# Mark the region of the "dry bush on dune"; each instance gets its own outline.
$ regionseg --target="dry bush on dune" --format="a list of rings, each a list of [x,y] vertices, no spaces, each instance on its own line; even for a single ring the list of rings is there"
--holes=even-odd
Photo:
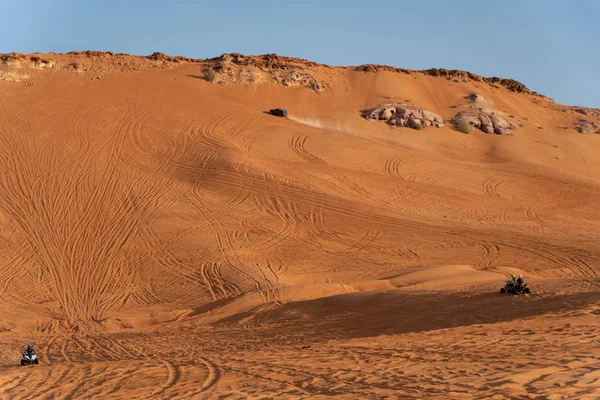
[[[204,70],[204,75],[206,80],[210,82],[213,82],[215,78],[215,71],[213,67],[211,66],[207,66]]]
[[[461,132],[467,134],[471,133],[472,132],[474,128],[466,121],[462,121],[456,128]]]

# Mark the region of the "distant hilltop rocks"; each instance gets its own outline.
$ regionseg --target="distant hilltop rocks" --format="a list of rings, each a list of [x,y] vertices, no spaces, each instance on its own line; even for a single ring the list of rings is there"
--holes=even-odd
[[[571,108],[570,112],[576,113],[587,116],[593,116],[597,118],[600,118],[600,109],[592,109],[583,107],[579,107],[575,106]]]
[[[57,67],[55,62],[44,57],[36,56],[28,56],[18,53],[10,53],[8,54],[0,54],[0,80],[11,82],[19,82],[27,80],[31,77],[27,70],[34,70],[51,69]]]
[[[247,56],[237,53],[229,53],[219,57],[207,60],[213,62],[220,61],[226,58],[233,64],[241,66],[249,66],[274,70],[304,69],[325,68],[329,69],[334,68],[351,69],[356,71],[369,72],[374,72],[385,71],[409,74],[414,73],[421,73],[429,76],[440,77],[450,80],[456,79],[462,81],[475,81],[498,85],[505,87],[513,92],[530,94],[541,97],[546,97],[529,89],[523,84],[513,79],[494,77],[487,78],[467,71],[434,68],[425,70],[412,70],[376,64],[366,64],[358,66],[342,67],[335,67],[306,60],[274,54],[269,54],[253,56]]]
[[[445,126],[444,121],[442,117],[430,111],[418,107],[397,103],[392,103],[388,104],[382,104],[362,112],[363,117],[368,120],[373,120],[384,121],[389,125],[393,127],[407,127],[418,130],[432,126],[437,128],[441,128]]]
[[[513,79],[509,79],[496,77],[491,77],[487,78],[467,71],[442,69],[435,68],[424,70],[411,70],[375,64],[367,64],[354,67],[354,70],[358,71],[371,72],[388,71],[408,74],[413,73],[421,73],[430,76],[444,78],[448,80],[467,82],[471,81],[484,82],[493,85],[499,85],[507,88],[508,90],[519,93],[524,93],[546,98],[547,97],[529,89],[523,84]]]
[[[0,79],[16,81],[30,78],[24,70],[65,70],[73,73],[99,75],[122,72],[132,72],[156,68],[170,68],[185,63],[197,63],[202,65],[205,80],[220,84],[273,82],[288,86],[304,86],[318,93],[326,90],[329,86],[328,82],[318,78],[316,72],[322,70],[341,69],[368,72],[388,71],[409,74],[416,73],[458,81],[478,81],[503,86],[514,92],[525,93],[545,97],[531,90],[516,80],[493,77],[487,78],[465,71],[441,69],[431,69],[418,71],[373,64],[369,64],[357,66],[335,67],[302,59],[273,54],[255,55],[248,56],[238,53],[231,53],[208,59],[200,59],[178,56],[171,56],[158,52],[145,56],[136,56],[120,53],[88,50],[65,53],[35,53],[30,55],[19,53],[0,54]]]
[[[25,66],[36,69],[53,68],[55,67],[56,62],[45,57],[34,55],[26,55],[19,53],[9,53],[7,54],[0,54],[0,62],[3,66],[12,67],[18,67]]]
[[[318,65],[316,63],[306,62],[297,62],[289,58],[282,60],[277,56],[268,55],[261,57],[248,57],[236,53],[226,54],[206,61],[204,67],[204,78],[211,82],[223,85],[242,83],[252,83],[271,82],[280,84],[284,86],[303,86],[320,93],[328,88],[328,84],[316,78],[311,68]]]
[[[513,79],[494,77],[487,78],[467,71],[434,68],[425,70],[412,70],[376,64],[366,64],[358,66],[340,67],[335,67],[302,59],[271,54],[248,56],[237,53],[229,53],[205,61],[215,64],[226,60],[234,65],[246,67],[254,67],[263,70],[279,70],[286,71],[291,69],[309,71],[319,68],[332,69],[332,68],[349,69],[356,71],[368,72],[374,72],[385,71],[408,74],[418,73],[450,80],[467,82],[471,81],[484,82],[489,84],[502,86],[513,92],[530,94],[536,96],[545,98],[547,97],[529,89],[523,84]]]
[[[64,54],[51,53],[41,54],[36,53],[31,54],[14,53],[0,54],[0,80],[16,82],[26,81],[36,74],[60,70],[69,72],[79,75],[90,75],[90,79],[96,79],[103,75],[127,72],[133,72],[157,68],[166,69],[188,62],[202,62],[191,58],[181,57],[170,57],[158,52],[148,56],[134,56],[122,53],[116,54],[111,52],[89,51],[75,51]]]
[[[588,133],[593,133],[600,134],[600,124],[599,124],[595,122],[584,119],[580,119],[576,121],[575,120],[574,126],[575,124],[575,128],[578,132],[583,134]]]
[[[278,70],[306,69],[323,68],[334,68],[330,66],[302,59],[277,55],[273,53],[269,54],[252,56],[248,56],[238,53],[229,53],[213,58],[204,61],[217,63],[226,61],[234,65],[255,67],[263,69]]]

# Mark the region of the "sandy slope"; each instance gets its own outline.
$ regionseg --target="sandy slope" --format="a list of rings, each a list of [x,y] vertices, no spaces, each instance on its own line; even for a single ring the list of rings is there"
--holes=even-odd
[[[577,118],[549,100],[480,82],[455,82],[431,76],[324,68],[315,73],[331,87],[320,95],[306,88],[273,84],[220,86],[198,79],[198,64],[185,64],[173,68],[109,74],[99,79],[63,71],[32,73],[28,84],[0,82],[0,396],[6,398],[323,398],[334,395],[343,398],[600,398],[600,338],[598,334],[600,238],[596,201],[600,194],[600,137],[563,129]],[[409,100],[450,120],[471,90],[482,94],[524,128],[509,138],[475,132],[467,136],[450,128],[421,130],[395,129],[360,118],[359,110],[384,102]],[[501,296],[496,292],[511,272],[525,274],[534,294],[528,297]],[[28,341],[36,345],[42,361],[37,367],[18,368],[19,352]],[[276,105],[289,109],[292,118],[282,120],[264,113]]]

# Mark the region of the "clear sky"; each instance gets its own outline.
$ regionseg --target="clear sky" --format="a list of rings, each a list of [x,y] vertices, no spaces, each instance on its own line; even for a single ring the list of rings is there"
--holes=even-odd
[[[208,58],[231,52],[250,54],[276,53],[333,65],[385,64],[410,69],[444,68],[465,70],[482,75],[517,79],[533,90],[549,96],[559,103],[600,108],[600,0],[405,0],[304,0],[300,1],[270,0],[187,0],[0,0],[2,20],[0,27],[0,52],[66,52],[74,50],[98,50],[146,55],[155,52],[199,58]]]

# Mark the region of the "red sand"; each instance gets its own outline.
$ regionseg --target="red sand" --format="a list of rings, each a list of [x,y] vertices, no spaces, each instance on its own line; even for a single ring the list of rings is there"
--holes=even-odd
[[[0,394],[6,398],[182,398],[498,398],[600,398],[599,259],[600,135],[582,135],[569,128],[581,115],[548,99],[475,80],[457,82],[424,74],[387,71],[365,72],[316,66],[310,72],[330,86],[322,92],[270,83],[217,85],[201,79],[201,64],[189,62],[160,64],[143,58],[109,56],[83,59],[86,70],[24,66],[5,70],[21,82],[0,82]],[[483,95],[512,121],[524,125],[513,137],[458,132],[452,128],[396,129],[360,117],[360,110],[385,102],[407,101],[451,119],[472,90]],[[501,296],[498,290],[511,273],[523,273],[534,294],[527,297]],[[42,363],[33,367],[18,367],[20,351],[29,342],[36,346]],[[285,120],[264,113],[271,107],[287,107],[291,117]],[[66,65],[81,56],[41,55]]]

